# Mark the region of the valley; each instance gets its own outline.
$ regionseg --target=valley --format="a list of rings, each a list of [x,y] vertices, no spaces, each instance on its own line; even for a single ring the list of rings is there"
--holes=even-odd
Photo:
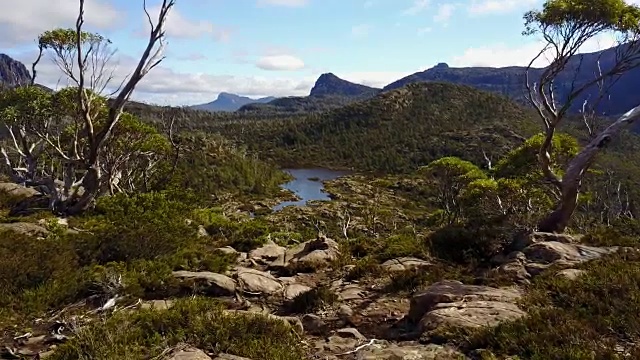
[[[637,131],[640,107],[636,81],[640,64],[640,8],[621,1],[547,0],[541,10],[526,15],[527,25],[546,35],[549,43],[568,35],[568,53],[559,53],[549,67],[530,69],[531,85],[524,67],[451,67],[444,63],[377,88],[353,83],[327,72],[319,76],[307,96],[247,97],[221,91],[215,101],[193,106],[160,106],[128,100],[136,88],[154,88],[141,80],[157,71],[160,77],[171,75],[149,49],[162,48],[165,23],[175,1],[160,1],[156,25],[151,19],[147,50],[118,91],[106,97],[96,90],[95,51],[111,43],[100,35],[82,31],[85,2],[81,1],[75,28],[48,30],[38,38],[39,51],[56,60],[74,86],[52,89],[38,84],[37,74],[8,56],[0,56],[0,343],[0,359],[95,360],[517,360],[640,359],[640,212],[640,135]],[[590,38],[606,30],[637,40],[595,53],[580,54],[570,45]],[[286,60],[286,71],[301,71],[304,65],[273,50],[255,63],[263,71],[276,71],[276,60]],[[625,50],[633,55],[622,64],[617,56]],[[587,107],[597,95],[608,100]],[[247,93],[262,93],[255,82]]]

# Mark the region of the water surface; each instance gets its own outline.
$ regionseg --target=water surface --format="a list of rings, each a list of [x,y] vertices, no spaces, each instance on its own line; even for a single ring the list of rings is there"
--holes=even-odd
[[[333,180],[342,176],[348,175],[349,171],[339,171],[320,168],[312,168],[308,169],[284,169],[284,171],[292,175],[294,179],[287,183],[282,185],[282,187],[295,193],[301,199],[296,201],[285,201],[280,203],[273,207],[274,212],[288,206],[305,206],[308,201],[317,200],[330,200],[329,194],[324,191],[323,181]]]

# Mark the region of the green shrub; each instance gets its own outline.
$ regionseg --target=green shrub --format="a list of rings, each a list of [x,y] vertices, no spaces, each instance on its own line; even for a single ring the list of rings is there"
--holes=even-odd
[[[325,286],[320,286],[300,294],[293,299],[289,305],[289,310],[291,313],[302,314],[315,312],[325,306],[329,306],[337,301],[338,297],[332,290]]]
[[[467,335],[466,347],[470,349],[485,348],[500,356],[517,355],[527,359],[621,359],[616,347],[630,347],[629,339],[636,339],[640,337],[640,320],[637,316],[640,306],[640,254],[634,250],[611,255],[582,265],[586,273],[573,280],[556,276],[554,272],[545,273],[534,280],[524,301],[529,316],[517,321],[504,323],[494,328],[483,329]],[[631,346],[631,354],[639,354],[637,346]]]
[[[91,359],[100,360],[123,359],[147,359],[159,357],[164,350],[182,343],[186,343],[204,350],[219,353],[227,353],[255,359],[274,360],[299,360],[306,357],[297,338],[288,324],[259,315],[232,315],[225,313],[222,306],[210,300],[197,298],[177,301],[170,310],[141,310],[134,312],[120,312],[104,321],[97,322],[80,329],[77,335],[61,346],[48,359],[55,360],[70,360]]]
[[[599,225],[586,234],[581,240],[582,243],[595,246],[626,246],[635,247],[640,244],[640,221],[633,219],[620,219],[609,226]]]

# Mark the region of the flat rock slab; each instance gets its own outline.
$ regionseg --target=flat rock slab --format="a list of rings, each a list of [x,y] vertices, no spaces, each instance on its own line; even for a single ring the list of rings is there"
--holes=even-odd
[[[173,276],[185,283],[189,283],[198,288],[203,292],[209,295],[218,296],[231,296],[235,294],[236,290],[236,285],[233,279],[225,275],[210,272],[173,271]]]
[[[248,268],[238,267],[237,270],[237,279],[243,291],[255,295],[272,295],[277,293],[283,291],[283,285],[272,275],[270,273]]]
[[[408,317],[411,321],[415,323],[419,322],[426,313],[434,309],[436,305],[443,303],[452,303],[460,301],[490,301],[514,303],[522,297],[520,291],[514,288],[496,288],[484,286],[472,285],[465,285],[458,281],[450,281],[446,280],[433,284],[423,291],[418,293],[412,297]]]
[[[550,264],[559,261],[564,261],[577,263],[592,260],[617,251],[619,247],[596,247],[584,245],[565,243],[554,241],[538,242],[527,247],[523,251],[528,261],[543,264]]]
[[[435,306],[427,313],[423,317],[420,322],[420,331],[423,332],[435,331],[442,328],[464,328],[493,327],[504,321],[516,320],[526,315],[526,313],[512,303],[493,301],[471,301],[467,302],[442,303]]]

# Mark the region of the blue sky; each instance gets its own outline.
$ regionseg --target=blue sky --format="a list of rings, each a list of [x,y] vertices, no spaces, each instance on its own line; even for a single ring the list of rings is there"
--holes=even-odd
[[[307,94],[317,76],[324,72],[331,72],[348,80],[379,87],[408,74],[429,68],[440,62],[446,62],[451,66],[502,66],[526,64],[540,46],[535,40],[521,37],[524,11],[541,6],[543,0],[462,0],[456,1],[434,0],[178,0],[167,26],[168,40],[167,59],[143,81],[137,94],[137,99],[159,103],[188,104],[211,101],[223,90],[253,97],[269,95],[283,96]],[[5,33],[0,41],[0,50],[28,63],[34,56],[34,39],[40,31],[59,26],[73,26],[78,0],[22,0],[0,15],[0,31]],[[117,74],[125,74],[145,44],[146,26],[141,0],[87,0],[86,16],[89,29],[101,32],[111,39],[119,51],[120,63]],[[41,81],[54,86],[61,79],[55,68],[49,63],[43,65]],[[588,51],[612,45],[605,39],[602,43],[590,44]],[[151,9],[159,4],[161,0],[147,0]]]

